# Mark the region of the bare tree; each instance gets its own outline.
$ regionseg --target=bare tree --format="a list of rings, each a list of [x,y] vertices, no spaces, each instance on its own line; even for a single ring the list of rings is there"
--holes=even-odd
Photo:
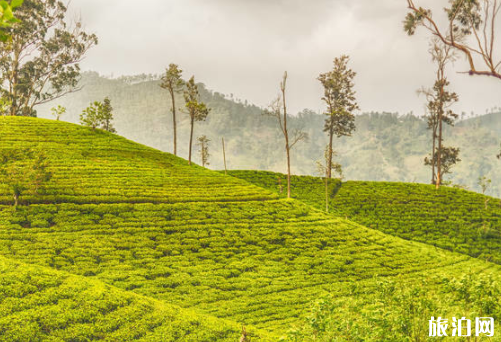
[[[496,26],[501,5],[501,1],[495,0],[449,0],[449,6],[444,8],[445,12],[445,26],[440,27],[440,21],[435,19],[431,10],[416,5],[414,0],[406,0],[410,11],[407,15],[404,22],[404,30],[410,35],[414,35],[418,26],[424,27],[444,44],[460,52],[466,57],[469,68],[468,75],[474,75],[489,76],[501,79],[500,67],[501,60],[495,60],[495,42]]]
[[[287,72],[285,72],[281,83],[280,84],[280,89],[281,95],[276,98],[271,104],[265,113],[271,116],[276,117],[285,140],[285,147],[287,163],[287,198],[291,198],[291,162],[290,151],[297,143],[308,139],[307,133],[299,129],[294,129],[289,133],[286,99]]]

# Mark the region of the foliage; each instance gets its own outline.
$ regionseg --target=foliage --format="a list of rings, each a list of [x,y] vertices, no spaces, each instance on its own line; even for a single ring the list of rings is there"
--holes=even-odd
[[[197,144],[199,147],[200,158],[202,162],[202,166],[205,167],[210,164],[209,161],[210,154],[209,153],[209,148],[208,144],[210,141],[205,135],[197,138],[198,142]]]
[[[447,318],[468,316],[473,317],[493,317],[496,321],[501,315],[501,307],[497,299],[500,294],[498,282],[488,276],[479,276],[469,273],[456,278],[439,280],[446,286],[441,290],[426,291],[422,289],[432,281],[436,283],[437,279],[430,278],[424,284],[400,283],[385,279],[377,279],[377,288],[372,297],[372,307],[368,310],[360,310],[361,302],[356,300],[349,304],[348,308],[341,309],[344,314],[342,320],[337,319],[340,310],[339,301],[335,297],[327,295],[313,302],[309,313],[302,325],[291,330],[282,340],[291,342],[308,341],[328,342],[336,341],[431,341],[438,338],[429,338],[428,321],[439,312],[441,316]],[[352,294],[356,294],[358,289],[354,286]],[[465,303],[458,306],[458,302]]]
[[[419,6],[414,3],[419,0],[406,0],[409,11],[404,20],[404,31],[409,35],[415,35],[417,27],[423,27],[444,44],[465,56],[469,67],[469,74],[494,77],[501,79],[499,68],[501,63],[495,60],[496,52],[495,38],[497,30],[498,17],[501,5],[498,1],[482,0],[448,0],[448,6],[444,8],[445,18],[436,19],[431,10]]]
[[[24,0],[16,0],[10,1],[2,0],[0,3],[0,41],[5,43],[12,37],[5,30],[20,21],[14,16],[14,11],[23,4]]]
[[[66,108],[60,105],[59,105],[56,107],[51,108],[52,115],[55,117],[57,121],[59,121],[61,117],[61,116],[65,114],[67,110]]]
[[[171,96],[172,105],[171,109],[173,116],[173,143],[174,149],[173,154],[177,156],[177,126],[176,113],[175,94],[181,90],[184,86],[184,82],[182,79],[182,70],[175,64],[170,64],[164,75],[162,76],[161,81],[160,87],[168,90]]]
[[[190,128],[189,151],[189,155],[188,159],[190,166],[191,164],[192,151],[194,128],[195,122],[205,121],[207,117],[210,112],[210,110],[205,103],[200,101],[200,94],[196,83],[193,75],[186,84],[186,89],[184,93],[185,105],[188,114],[190,119]]]
[[[113,133],[117,133],[112,124],[113,116],[113,110],[110,99],[106,97],[103,102],[96,101],[84,110],[80,116],[80,123],[85,126],[90,127],[95,130],[97,128],[101,128],[106,131]]]
[[[16,12],[16,16],[20,21],[5,30],[11,35],[12,39],[0,44],[0,78],[3,82],[2,95],[10,100],[10,115],[36,116],[36,106],[60,97],[78,88],[80,70],[79,63],[89,49],[97,43],[97,36],[83,32],[82,23],[77,21],[73,27],[68,27],[65,17],[67,9],[63,2],[54,0],[25,0],[23,4]]]
[[[14,200],[14,207],[18,205],[20,197],[26,192],[34,196],[38,195],[39,191],[43,190],[46,183],[51,179],[52,175],[48,168],[48,163],[47,158],[42,150],[29,149],[22,149],[0,150],[0,175],[3,183],[10,192]]]
[[[329,163],[329,159],[331,162],[331,173],[337,174],[339,179],[343,179],[342,165],[334,161],[337,155],[337,151],[330,151],[328,144],[324,151],[324,163],[320,160],[316,162],[318,174],[323,178],[329,174],[328,169]]]
[[[326,103],[327,107],[324,131],[328,133],[329,139],[329,150],[328,157],[327,177],[331,179],[333,144],[333,137],[350,136],[355,129],[355,117],[353,112],[359,108],[356,101],[353,80],[357,73],[348,68],[349,57],[344,55],[334,59],[334,67],[332,71],[320,75],[318,79],[321,83],[324,89],[324,93],[322,100]]]
[[[460,148],[448,147],[441,146],[443,147],[439,150],[438,146],[436,149],[433,158],[427,157],[425,159],[425,165],[429,166],[433,166],[438,167],[438,159],[439,159],[438,155],[440,154],[441,164],[440,163],[441,173],[441,184],[443,184],[445,175],[452,173],[451,169],[458,163],[462,160],[459,158]]]
[[[419,92],[426,94],[427,102],[426,108],[428,113],[428,129],[431,130],[432,138],[432,150],[431,155],[425,158],[425,165],[432,167],[432,184],[436,184],[437,188],[444,183],[444,178],[445,174],[451,173],[451,169],[456,163],[460,162],[459,155],[460,149],[452,147],[444,147],[444,133],[443,124],[453,126],[458,115],[449,108],[459,100],[458,96],[455,92],[451,92],[448,88],[450,84],[446,76],[446,67],[449,63],[454,62],[456,58],[451,47],[435,39],[431,43],[430,54],[437,67],[436,78],[433,89],[428,90],[424,89]]]

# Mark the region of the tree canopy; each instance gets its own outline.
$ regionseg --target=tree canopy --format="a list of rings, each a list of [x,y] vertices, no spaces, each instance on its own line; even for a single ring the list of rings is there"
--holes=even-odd
[[[8,99],[10,106],[10,115],[36,116],[35,106],[51,101],[77,89],[80,73],[79,63],[90,48],[97,44],[98,40],[96,35],[85,32],[80,21],[71,26],[67,24],[66,17],[67,8],[63,2],[54,0],[25,0],[23,4],[16,12],[17,21],[4,30],[12,38],[0,43],[0,78],[2,82],[1,94]]]

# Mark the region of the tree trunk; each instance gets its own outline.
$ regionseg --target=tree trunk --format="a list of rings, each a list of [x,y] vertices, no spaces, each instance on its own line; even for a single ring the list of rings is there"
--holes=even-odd
[[[327,214],[329,211],[328,193],[328,182],[329,178],[325,177],[325,193],[326,209]]]
[[[15,116],[18,110],[17,99],[18,95],[17,94],[18,76],[19,70],[19,59],[20,53],[18,52],[16,46],[15,48],[13,65],[13,69],[10,82],[10,89],[12,98],[11,105],[11,111],[10,115]]]
[[[223,154],[224,163],[225,171],[225,175],[227,175],[227,165],[226,161],[225,148],[225,143],[224,138],[222,138],[222,142]]]
[[[189,165],[191,165],[192,155],[192,144],[193,140],[194,126],[194,117],[192,114],[190,125],[191,125],[190,132],[189,149]]]
[[[440,187],[442,179],[441,180],[442,175],[441,164],[442,141],[442,114],[440,110],[439,115],[439,132],[438,141],[437,162],[437,168],[436,187],[437,190]]]
[[[436,125],[433,129],[432,134],[433,135],[432,140],[432,155],[431,153],[432,159],[432,177],[431,184],[436,184],[436,172],[435,174],[436,166],[436,146],[437,130]]]
[[[173,89],[169,89],[171,95],[172,103],[173,124],[173,153],[176,157],[177,155],[177,131],[176,116],[175,97]]]
[[[19,196],[17,193],[13,195],[14,201],[14,206],[16,209],[19,203]]]
[[[333,145],[333,135],[334,135],[332,123],[329,131],[329,148],[327,162],[327,178],[331,179],[332,177],[332,165]]]
[[[282,86],[283,108],[284,114],[283,112],[284,118],[284,133],[286,144],[287,168],[287,198],[291,198],[291,173],[290,152],[290,148],[288,132],[287,123],[287,114],[286,99],[285,90],[287,74],[285,72],[284,76],[284,80]]]

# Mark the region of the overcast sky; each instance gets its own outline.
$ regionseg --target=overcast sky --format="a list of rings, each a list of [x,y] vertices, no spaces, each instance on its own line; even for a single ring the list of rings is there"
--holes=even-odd
[[[210,89],[234,96],[262,106],[268,105],[278,93],[279,83],[285,69],[289,73],[289,99],[291,111],[296,112],[304,108],[320,110],[324,107],[320,100],[323,91],[315,77],[331,68],[334,57],[346,54],[351,56],[351,67],[357,72],[356,89],[361,111],[384,111],[422,114],[424,99],[417,96],[416,89],[433,84],[434,67],[428,54],[428,34],[422,30],[415,37],[409,37],[403,32],[402,21],[406,12],[406,0],[141,0],[72,0],[70,10],[75,15],[80,15],[87,30],[96,33],[100,40],[99,45],[91,50],[82,65],[83,70],[93,70],[105,75],[129,75],[141,73],[161,73],[169,63],[180,64],[187,78],[193,75]],[[501,81],[482,77],[470,77],[456,72],[466,70],[465,62],[461,58],[450,72],[450,79],[461,100],[455,111],[486,113],[486,109],[501,105]],[[424,3],[446,3],[446,0],[420,0]]]

